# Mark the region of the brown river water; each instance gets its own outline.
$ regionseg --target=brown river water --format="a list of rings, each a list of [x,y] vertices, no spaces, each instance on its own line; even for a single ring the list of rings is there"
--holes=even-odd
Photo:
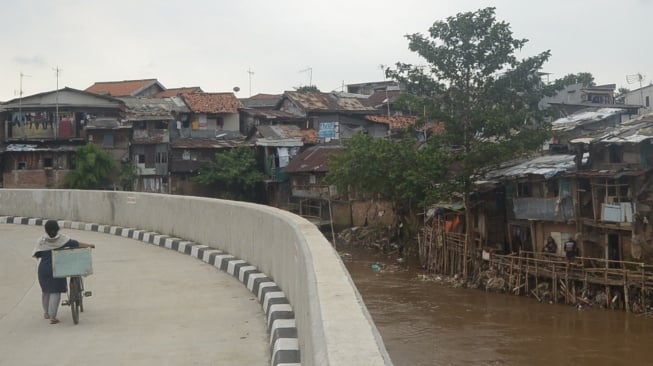
[[[451,365],[565,365],[588,366],[617,365],[653,365],[653,317],[635,316],[622,311],[593,308],[581,311],[570,305],[543,304],[531,298],[485,292],[477,289],[452,288],[438,282],[419,279],[425,272],[415,269],[416,265],[397,264],[395,259],[367,249],[344,248],[339,251],[383,339],[394,366]],[[376,272],[372,267],[377,261],[382,269]]]

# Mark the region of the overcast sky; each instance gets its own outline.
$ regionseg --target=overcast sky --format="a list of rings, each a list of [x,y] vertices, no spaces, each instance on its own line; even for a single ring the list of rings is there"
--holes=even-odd
[[[258,93],[278,93],[311,83],[324,91],[340,89],[344,84],[383,80],[380,65],[392,65],[396,62],[422,63],[407,47],[406,34],[425,33],[434,22],[459,13],[495,5],[497,19],[510,23],[515,37],[530,39],[520,58],[551,49],[552,56],[542,71],[549,72],[554,80],[569,73],[591,72],[599,84],[612,83],[635,90],[640,84],[627,84],[626,75],[645,74],[644,85],[653,80],[653,36],[649,28],[653,18],[653,0],[551,0],[547,1],[507,0],[486,1],[476,0],[332,0],[328,1],[300,0],[191,0],[179,1],[157,0],[106,1],[84,0],[2,0],[2,24],[0,31],[0,102],[19,97],[21,72],[23,96],[55,90],[58,83],[54,69],[60,67],[59,86],[84,90],[95,82],[155,78],[167,88],[199,86],[206,92],[225,92],[239,86],[238,98]]]

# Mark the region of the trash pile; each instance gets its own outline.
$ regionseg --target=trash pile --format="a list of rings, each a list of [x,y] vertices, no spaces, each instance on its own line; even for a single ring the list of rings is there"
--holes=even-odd
[[[369,248],[375,248],[385,252],[399,250],[399,245],[391,241],[392,232],[389,228],[382,226],[366,226],[362,227],[354,227],[346,229],[337,234],[338,244],[348,246],[357,246]]]

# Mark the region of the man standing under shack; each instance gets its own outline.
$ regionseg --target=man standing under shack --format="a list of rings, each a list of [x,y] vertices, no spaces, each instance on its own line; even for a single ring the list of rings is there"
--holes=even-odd
[[[566,258],[570,261],[572,261],[578,254],[578,247],[576,241],[571,237],[565,241],[563,248],[565,252]]]

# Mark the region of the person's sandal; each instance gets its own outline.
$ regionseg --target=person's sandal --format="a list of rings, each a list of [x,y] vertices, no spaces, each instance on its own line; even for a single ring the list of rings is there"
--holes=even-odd
[[[44,313],[44,319],[50,319],[49,315],[47,314],[49,313]]]
[[[61,321],[55,318],[51,318],[53,319],[50,319],[50,324],[56,324],[60,322]]]

